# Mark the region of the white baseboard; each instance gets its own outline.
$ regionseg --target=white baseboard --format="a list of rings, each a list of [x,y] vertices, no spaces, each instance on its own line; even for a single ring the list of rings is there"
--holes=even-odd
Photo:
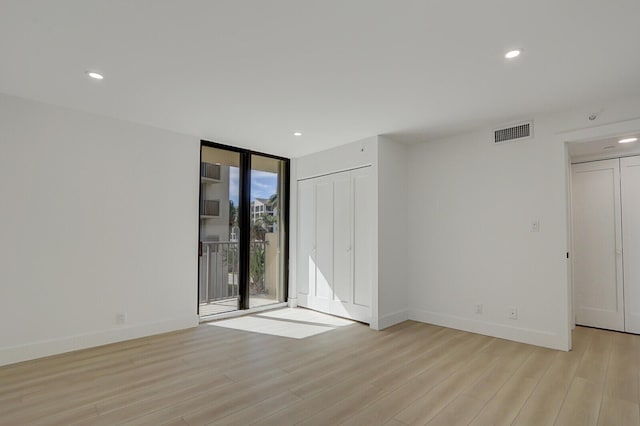
[[[378,318],[378,329],[381,330],[403,322],[409,320],[409,312],[406,310],[401,310],[390,314],[384,315]]]
[[[445,314],[422,310],[413,308],[408,310],[408,318],[412,320],[480,334],[559,350],[569,351],[568,343],[560,336],[556,333],[501,324]]]
[[[376,331],[380,330],[378,322],[378,318],[375,316],[370,317],[369,326],[372,330],[376,330]]]
[[[198,315],[187,315],[180,317],[161,321],[130,325],[125,325],[95,333],[88,333],[41,341],[23,345],[0,348],[0,366],[44,357],[108,344],[143,337],[179,330],[191,328],[198,326]]]

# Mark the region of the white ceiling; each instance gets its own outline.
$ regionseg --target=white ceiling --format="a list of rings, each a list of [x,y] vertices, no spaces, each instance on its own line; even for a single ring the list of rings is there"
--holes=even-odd
[[[216,141],[292,157],[382,133],[407,141],[423,140],[468,130],[476,126],[522,118],[539,111],[599,105],[606,100],[640,94],[639,0],[482,0],[455,1],[327,0],[172,0],[0,0],[0,92],[62,105],[168,129]],[[524,47],[523,56],[511,63],[502,58],[505,51],[514,47]],[[105,73],[103,82],[91,81],[83,74],[87,68]],[[304,132],[302,137],[293,137],[294,130]]]

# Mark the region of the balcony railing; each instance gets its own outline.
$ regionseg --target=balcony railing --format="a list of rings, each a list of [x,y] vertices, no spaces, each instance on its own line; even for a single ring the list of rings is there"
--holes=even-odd
[[[200,290],[199,299],[201,304],[205,304],[238,297],[238,271],[239,267],[238,242],[203,241],[202,246],[202,255],[200,259]],[[250,248],[250,294],[264,294],[268,293],[265,283],[265,274],[269,257],[267,253],[268,241],[252,241]]]

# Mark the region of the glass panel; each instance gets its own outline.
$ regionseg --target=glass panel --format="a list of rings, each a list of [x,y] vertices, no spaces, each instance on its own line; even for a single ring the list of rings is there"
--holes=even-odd
[[[285,232],[284,213],[285,209],[280,207],[286,203],[285,197],[286,165],[285,161],[258,155],[251,155],[251,203],[250,207],[251,223],[249,298],[251,308],[280,302],[284,302],[284,275],[285,267],[284,263]]]
[[[200,206],[200,245],[199,308],[200,316],[206,316],[238,309],[238,292],[239,288],[238,277],[238,240],[239,234],[237,209],[239,197],[239,173],[240,153],[202,146]]]

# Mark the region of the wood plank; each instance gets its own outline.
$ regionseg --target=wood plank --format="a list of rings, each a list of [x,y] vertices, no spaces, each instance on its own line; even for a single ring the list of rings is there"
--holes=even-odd
[[[507,424],[511,424],[518,414],[524,403],[529,397],[540,379],[548,369],[556,355],[556,352],[548,350],[537,348],[515,372],[487,403],[472,421],[471,425],[484,425],[493,424],[498,425]]]
[[[213,421],[207,424],[224,425],[246,425],[254,423],[261,418],[269,416],[287,407],[287,406],[300,401],[299,397],[288,391],[276,394],[265,400],[246,409],[237,411],[225,417]]]
[[[386,424],[393,421],[393,417],[408,406],[414,401],[431,390],[434,387],[451,374],[450,372],[436,368],[430,368],[410,380],[403,386],[374,400],[369,404],[359,408],[350,416],[344,420],[341,424],[353,426],[366,425],[379,425]]]
[[[598,421],[598,425],[606,426],[607,425],[640,425],[640,407],[638,403],[633,403],[623,399],[612,398],[607,396],[604,396],[600,410]]]
[[[464,367],[461,367],[450,376],[434,387],[430,392],[414,401],[410,405],[395,416],[394,418],[402,422],[410,425],[415,424],[424,424],[433,418],[459,395],[481,377],[487,367],[491,368],[497,359],[494,354],[488,353],[480,353],[469,360]]]
[[[577,334],[574,340],[574,349],[569,352],[557,352],[550,366],[533,391],[515,420],[514,425],[533,425],[538,426],[553,425],[580,363],[591,341],[592,331],[587,330],[583,333]]]
[[[602,388],[590,381],[579,377],[575,377],[569,389],[556,420],[556,424],[567,425],[597,425],[598,417],[602,396]]]
[[[614,341],[611,347],[611,354],[608,366],[606,381],[604,388],[604,394],[609,398],[626,400],[632,403],[637,403],[640,399],[638,378],[640,373],[640,345],[636,344],[639,341],[638,336],[625,335],[621,333],[613,333],[612,337]]]

